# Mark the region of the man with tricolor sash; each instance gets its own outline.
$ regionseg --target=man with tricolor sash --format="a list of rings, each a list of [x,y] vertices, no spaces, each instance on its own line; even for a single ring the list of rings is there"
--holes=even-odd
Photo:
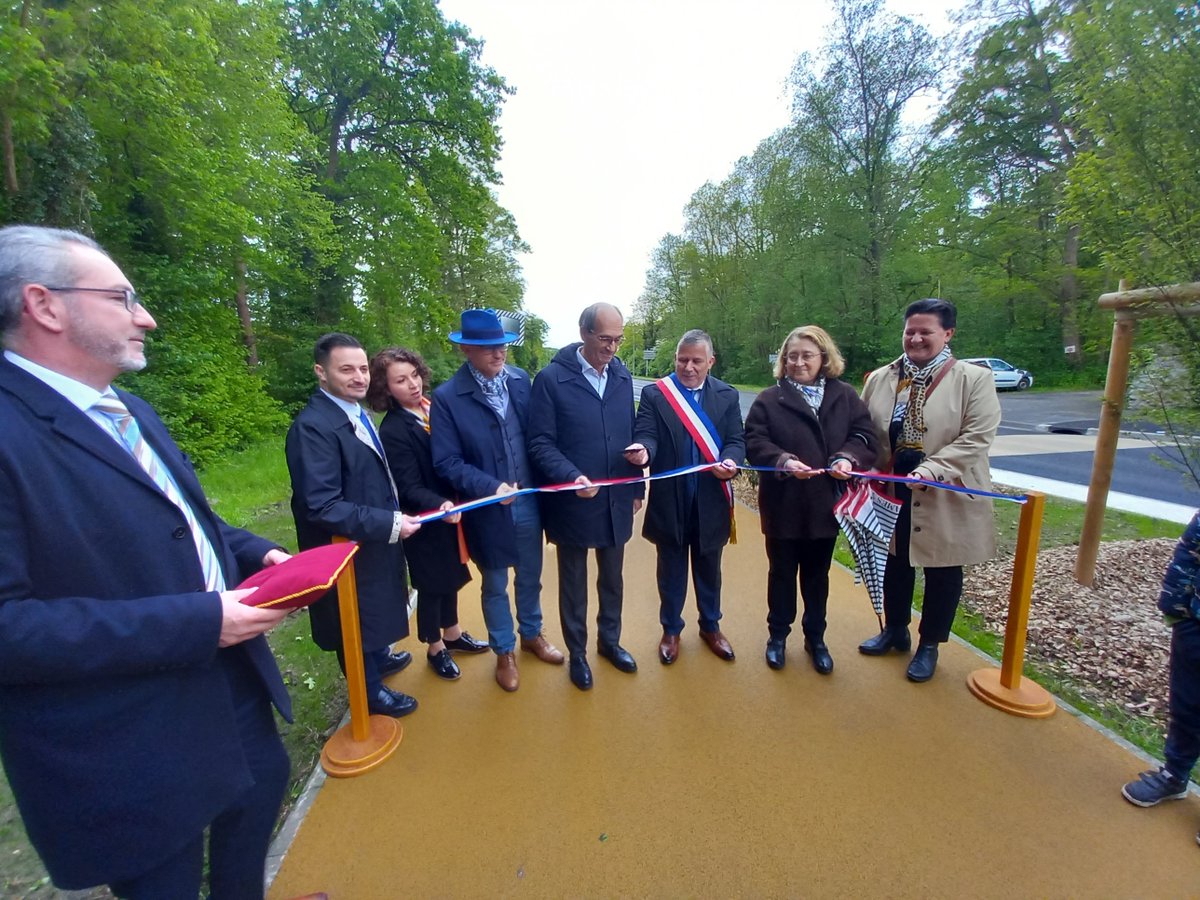
[[[685,333],[677,346],[674,374],[642,389],[633,442],[626,450],[626,460],[637,466],[650,466],[652,475],[704,464],[716,464],[713,468],[652,482],[642,535],[657,546],[657,577],[663,634],[658,648],[661,663],[672,664],[678,656],[689,564],[698,608],[700,636],[716,656],[733,661],[734,651],[720,629],[721,559],[724,545],[734,538],[732,480],[746,454],[738,392],[731,386],[708,375],[715,361],[711,336],[695,328]]]

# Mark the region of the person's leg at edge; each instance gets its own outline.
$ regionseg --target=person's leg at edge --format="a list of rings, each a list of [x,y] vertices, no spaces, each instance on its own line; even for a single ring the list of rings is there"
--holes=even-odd
[[[536,495],[525,495],[514,501],[514,522],[518,553],[518,560],[514,582],[515,599],[520,636],[530,640],[542,633],[543,621],[541,602],[541,579],[543,563],[543,535],[538,503]]]
[[[202,880],[204,843],[202,832],[171,858],[137,877],[108,885],[113,894],[122,900],[194,900],[199,894]]]
[[[1200,622],[1195,619],[1185,619],[1172,626],[1171,648],[1169,670],[1169,722],[1164,754],[1167,770],[1182,780],[1187,781],[1200,755]]]

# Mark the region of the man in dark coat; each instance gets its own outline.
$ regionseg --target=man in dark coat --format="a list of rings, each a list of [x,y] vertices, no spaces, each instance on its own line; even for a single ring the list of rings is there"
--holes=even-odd
[[[434,392],[430,414],[432,452],[435,469],[458,493],[460,501],[511,493],[532,484],[533,478],[526,449],[530,395],[530,378],[524,370],[507,364],[507,347],[518,335],[504,331],[495,311],[474,309],[462,312],[460,331],[449,334],[449,340],[459,346],[467,359],[452,378]],[[523,649],[550,664],[563,664],[564,655],[545,638],[542,629],[541,591],[542,527],[537,495],[526,494],[506,502],[469,511],[462,520],[469,554],[481,571],[481,602],[490,645],[497,657],[496,680],[504,691],[516,691],[520,683],[515,654],[518,628]],[[518,627],[514,626],[508,593],[508,568],[515,568],[514,588]]]
[[[421,527],[399,511],[396,494],[377,432],[360,403],[370,386],[367,353],[353,336],[332,332],[319,338],[313,351],[319,388],[290,426],[284,447],[292,486],[291,506],[300,550],[329,544],[338,534],[360,543],[354,562],[369,712],[400,717],[416,710],[416,699],[384,686],[381,679],[407,666],[412,656],[406,652],[392,654],[390,645],[409,634],[405,561],[400,541]],[[336,651],[344,673],[345,661],[340,624],[337,587],[309,607],[313,639],[321,649]]]
[[[73,232],[27,226],[0,228],[0,323],[5,345],[0,371],[0,756],[31,841],[58,887],[75,890],[107,882],[118,897],[197,897],[201,883],[205,828],[210,829],[210,890],[215,897],[262,897],[266,852],[288,779],[288,763],[271,708],[290,718],[290,701],[263,634],[287,614],[239,603],[253,591],[231,589],[258,569],[288,559],[275,544],[223,522],[211,509],[191,466],[149,404],[110,385],[118,374],[144,368],[143,339],[157,325],[118,266],[93,240]]]
[[[581,341],[563,348],[534,380],[530,411],[529,454],[547,484],[575,482],[585,489],[543,495],[543,514],[547,538],[557,545],[560,617],[570,656],[570,678],[583,691],[592,686],[592,674],[586,658],[587,550],[594,547],[599,571],[598,652],[622,672],[636,672],[636,661],[619,643],[623,597],[623,550],[632,533],[632,519],[644,493],[643,485],[592,488],[590,480],[636,476],[640,472],[621,455],[632,439],[634,416],[632,377],[615,354],[623,337],[623,319],[618,309],[602,302],[586,308],[580,319]]]
[[[657,577],[663,633],[658,649],[661,663],[673,664],[679,653],[679,636],[684,626],[682,611],[686,595],[689,558],[699,614],[699,633],[712,652],[723,659],[734,660],[734,651],[720,629],[721,556],[731,532],[732,496],[729,483],[746,455],[739,395],[735,388],[709,375],[715,359],[710,335],[696,328],[685,333],[677,346],[674,375],[642,390],[632,446],[626,451],[626,459],[636,466],[650,465],[652,474],[718,460],[722,465],[710,471],[652,482],[642,535],[657,546]]]

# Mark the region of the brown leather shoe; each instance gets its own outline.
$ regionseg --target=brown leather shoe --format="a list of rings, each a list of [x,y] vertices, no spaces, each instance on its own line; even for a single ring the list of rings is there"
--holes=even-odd
[[[708,632],[700,631],[700,636],[714,654],[723,659],[729,661],[734,660],[735,656],[734,652],[729,642],[720,630],[713,632]]]
[[[678,635],[669,635],[664,633],[660,641],[658,649],[660,661],[665,665],[670,665],[678,658],[680,642]]]
[[[521,647],[523,651],[531,652],[541,660],[550,664],[561,665],[564,661],[564,654],[550,643],[542,633],[533,639],[521,638]]]
[[[519,676],[514,654],[510,652],[503,654],[498,654],[495,677],[497,682],[505,691],[512,692],[518,690]]]

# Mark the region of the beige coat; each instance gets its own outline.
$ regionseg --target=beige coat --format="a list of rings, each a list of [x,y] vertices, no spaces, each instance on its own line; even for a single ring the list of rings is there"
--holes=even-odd
[[[924,440],[925,459],[912,474],[925,479],[975,487],[992,492],[988,454],[1002,417],[991,370],[957,360],[927,397],[924,409],[926,432]],[[913,493],[910,557],[913,566],[944,567],[980,563],[996,554],[995,528],[992,499],[931,488]],[[901,368],[898,360],[869,374],[862,395],[877,430],[882,451],[878,465],[882,471],[890,471],[891,444],[888,435]]]

